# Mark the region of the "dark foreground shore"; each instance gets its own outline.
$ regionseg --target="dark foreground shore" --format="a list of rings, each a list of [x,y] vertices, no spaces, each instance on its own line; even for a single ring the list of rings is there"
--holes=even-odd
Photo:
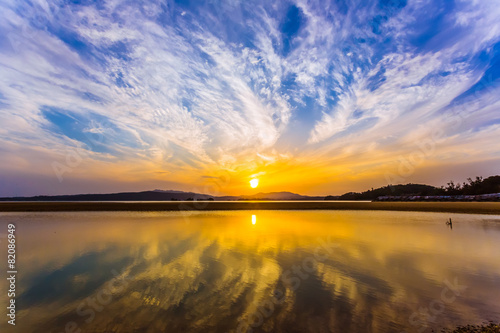
[[[198,202],[0,202],[0,212],[28,212],[61,211],[190,211],[203,210],[207,211],[214,210],[375,210],[408,211],[445,212],[454,213],[487,214],[500,214],[500,202],[343,202],[327,201],[323,202],[295,201],[230,202],[217,202],[202,201]]]
[[[441,332],[456,333],[500,333],[500,325],[492,322],[488,324],[478,325],[469,325],[457,327],[455,330],[451,331],[442,330]],[[431,332],[435,332],[434,330]]]

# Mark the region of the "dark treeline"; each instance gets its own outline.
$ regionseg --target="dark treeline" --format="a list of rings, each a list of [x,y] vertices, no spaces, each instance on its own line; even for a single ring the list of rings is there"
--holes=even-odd
[[[452,181],[448,182],[446,186],[436,187],[428,185],[418,184],[390,185],[362,192],[352,192],[346,193],[340,196],[327,196],[324,200],[374,200],[381,196],[424,196],[475,195],[496,193],[500,193],[500,176],[492,176],[485,179],[478,177],[474,179],[468,178],[466,182],[460,183],[456,183]]]

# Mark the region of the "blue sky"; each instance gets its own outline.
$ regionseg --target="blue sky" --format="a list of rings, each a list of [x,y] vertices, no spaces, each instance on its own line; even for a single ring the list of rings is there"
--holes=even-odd
[[[224,172],[232,179],[217,189],[222,193],[240,193],[251,177],[260,177],[263,190],[290,190],[310,194],[339,194],[346,190],[361,190],[394,182],[424,182],[441,186],[451,179],[497,174],[500,166],[500,57],[500,8],[497,1],[399,1],[218,1],[24,1],[0,0],[0,195],[18,195],[97,192],[162,188],[193,190]],[[423,143],[432,140],[433,149],[420,158]],[[406,159],[412,164],[408,172],[401,171]]]

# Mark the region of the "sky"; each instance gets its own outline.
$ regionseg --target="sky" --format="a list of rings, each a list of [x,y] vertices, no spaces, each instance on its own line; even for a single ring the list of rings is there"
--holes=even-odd
[[[333,195],[400,183],[423,183],[440,186],[451,180],[464,181],[468,177],[500,174],[500,7],[497,0],[469,0],[289,1],[189,0],[167,1],[89,1],[0,0],[0,196],[93,193],[165,189],[201,192],[213,195],[284,191],[313,195]],[[259,187],[251,190],[249,180],[259,178]]]

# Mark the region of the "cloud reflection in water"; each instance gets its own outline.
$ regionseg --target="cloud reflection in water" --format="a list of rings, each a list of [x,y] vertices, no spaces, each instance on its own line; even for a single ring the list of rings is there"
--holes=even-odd
[[[190,216],[187,222],[181,213],[78,213],[4,214],[2,221],[17,223],[19,239],[19,261],[23,268],[19,283],[18,328],[24,332],[63,332],[69,321],[85,332],[233,332],[253,323],[254,332],[348,332],[365,331],[382,332],[417,331],[409,319],[414,312],[440,298],[444,280],[460,282],[468,287],[467,291],[446,307],[429,327],[435,328],[485,320],[500,320],[499,288],[500,266],[495,254],[500,253],[500,218],[474,215],[453,215],[455,226],[451,232],[443,223],[451,214],[402,212],[302,211],[240,211],[236,212],[200,212]],[[117,276],[126,277],[124,287],[108,293],[109,285]],[[283,302],[266,308],[265,303],[278,299]]]

